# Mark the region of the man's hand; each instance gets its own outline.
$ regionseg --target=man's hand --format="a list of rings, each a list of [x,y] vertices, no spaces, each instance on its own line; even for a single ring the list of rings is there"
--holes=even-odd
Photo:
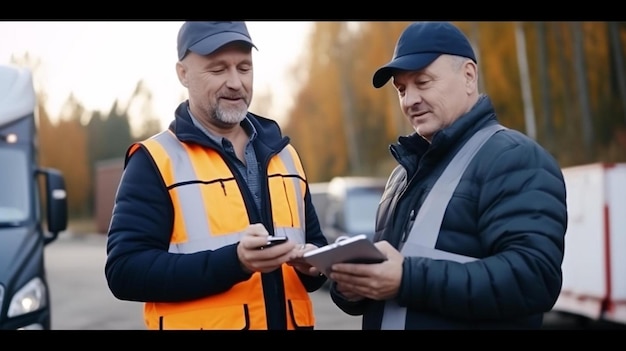
[[[297,244],[288,240],[285,243],[265,248],[269,234],[266,228],[260,222],[249,226],[245,231],[240,241],[237,246],[237,254],[243,268],[249,272],[256,272],[267,273],[278,269],[281,265],[293,258],[293,251]]]
[[[387,260],[381,263],[373,264],[362,264],[342,263],[334,264],[331,269],[331,273],[329,278],[336,282],[336,289],[349,300],[354,301],[364,298],[368,298],[376,300],[386,300],[396,296],[401,282],[402,272],[402,266],[404,258],[400,252],[398,251],[386,241],[375,242],[378,249],[387,256]]]
[[[308,243],[306,244],[297,245],[292,252],[293,255],[291,260],[287,263],[294,267],[298,271],[304,274],[312,276],[318,276],[321,274],[317,268],[309,264],[302,259],[303,255],[307,252],[312,250],[317,249],[317,246]]]

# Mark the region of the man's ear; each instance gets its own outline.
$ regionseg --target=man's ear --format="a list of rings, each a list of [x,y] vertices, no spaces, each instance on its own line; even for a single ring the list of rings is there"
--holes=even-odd
[[[466,86],[469,93],[473,92],[477,87],[478,71],[477,73],[478,67],[476,63],[470,60],[465,62],[464,70],[464,74],[466,82]]]
[[[188,84],[186,76],[187,70],[184,64],[180,62],[176,62],[176,71],[178,78],[180,82],[184,87],[188,87]]]

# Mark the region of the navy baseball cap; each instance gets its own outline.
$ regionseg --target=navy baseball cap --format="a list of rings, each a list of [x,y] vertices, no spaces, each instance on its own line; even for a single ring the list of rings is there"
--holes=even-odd
[[[184,23],[179,30],[177,42],[178,57],[181,61],[186,55],[189,50],[202,56],[210,54],[226,44],[236,41],[240,41],[245,42],[256,48],[252,41],[246,26],[245,22],[230,22],[226,21],[218,22],[208,22],[190,21]]]
[[[472,46],[467,38],[460,29],[448,22],[417,22],[409,25],[403,32],[398,40],[394,52],[392,60],[388,63],[380,68],[374,73],[373,80],[373,84],[375,88],[379,88],[385,85],[392,76],[394,70],[399,70],[418,71],[428,66],[442,54],[448,54],[461,56],[469,58],[477,62]]]

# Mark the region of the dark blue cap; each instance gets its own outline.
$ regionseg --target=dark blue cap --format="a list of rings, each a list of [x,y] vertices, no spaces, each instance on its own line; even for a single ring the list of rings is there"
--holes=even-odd
[[[388,63],[377,70],[373,77],[373,84],[375,88],[379,88],[385,85],[392,76],[394,70],[418,71],[428,66],[442,54],[448,54],[461,56],[469,58],[477,62],[472,46],[467,38],[460,29],[448,22],[417,22],[409,25],[403,32],[398,40],[394,52],[392,60]]]
[[[178,55],[179,60],[183,60],[189,50],[202,56],[210,54],[219,48],[231,42],[238,41],[246,42],[256,49],[256,47],[252,42],[245,22],[206,22],[190,21],[183,24],[179,30],[177,43]]]

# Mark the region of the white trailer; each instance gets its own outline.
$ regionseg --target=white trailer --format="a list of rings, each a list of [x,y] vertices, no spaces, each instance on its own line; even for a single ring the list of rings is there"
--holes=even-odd
[[[553,310],[569,313],[594,320],[601,320],[626,324],[626,163],[596,163],[587,165],[564,168],[563,172],[567,189],[568,227],[565,239],[565,254],[563,264],[563,283],[562,290]]]

